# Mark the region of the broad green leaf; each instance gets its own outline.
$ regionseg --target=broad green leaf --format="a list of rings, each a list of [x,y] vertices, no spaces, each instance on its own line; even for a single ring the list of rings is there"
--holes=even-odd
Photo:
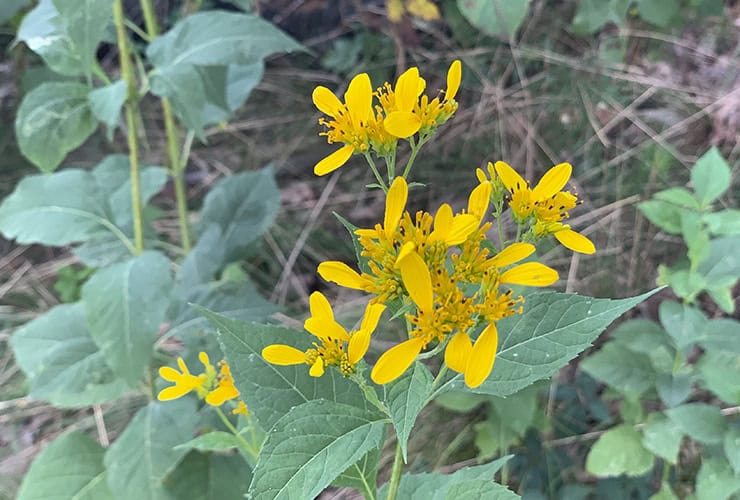
[[[706,289],[707,293],[723,312],[732,315],[735,311],[735,301],[732,292],[732,286],[724,286],[715,288],[709,287]]]
[[[172,286],[169,259],[156,252],[148,251],[134,258],[98,271],[83,285],[82,294],[91,335],[105,356],[112,369],[131,384],[135,384],[142,376],[151,359],[153,345],[166,313]]]
[[[97,122],[93,114],[88,101],[89,88],[82,84],[71,82],[53,82],[41,84],[25,96],[19,108],[15,123],[16,136],[22,153],[43,172],[51,172],[57,168],[68,153],[82,144],[97,129]]]
[[[706,280],[708,284],[714,287],[727,285],[734,286],[740,276],[740,254],[737,250],[740,246],[740,236],[724,237],[712,240],[709,244],[709,251],[705,259],[698,267],[698,272],[702,274]]]
[[[653,196],[654,199],[668,202],[681,207],[697,210],[701,208],[700,203],[693,194],[684,188],[676,187],[657,192]]]
[[[111,140],[115,129],[119,124],[121,112],[126,100],[127,94],[127,86],[125,80],[119,80],[107,86],[96,89],[90,92],[88,96],[91,110],[95,117],[101,122],[106,125],[108,132],[108,139]]]
[[[648,500],[678,500],[678,498],[673,492],[672,488],[668,482],[663,482],[660,490],[649,498]]]
[[[701,330],[697,332],[697,342],[706,350],[712,352],[724,352],[740,354],[740,322],[730,318],[720,318],[706,321]]]
[[[658,277],[656,281],[659,285],[669,285],[674,293],[688,303],[695,301],[696,297],[700,293],[709,285],[701,274],[695,272],[691,272],[687,269],[683,269],[673,270],[661,264],[658,267]]]
[[[404,459],[406,462],[407,442],[418,415],[425,405],[431,390],[433,378],[431,374],[424,364],[417,362],[401,377],[386,387],[384,401],[390,411],[391,419],[400,443]]]
[[[488,460],[498,456],[517,442],[518,436],[516,432],[506,424],[509,422],[504,422],[496,412],[490,412],[485,420],[478,422],[474,425],[475,436],[474,441],[475,446],[478,451],[477,456],[479,460]]]
[[[404,474],[401,479],[397,498],[407,500],[449,500],[474,498],[504,500],[510,500],[520,498],[512,492],[494,482],[494,476],[513,455],[508,455],[493,461],[487,464],[463,468],[451,474],[432,473]],[[466,496],[458,497],[455,492],[471,487],[484,488],[485,496]],[[387,484],[382,487],[377,498],[385,498]],[[491,490],[485,490],[489,485],[493,485]]]
[[[490,480],[471,480],[465,482],[452,485],[448,491],[446,498],[450,500],[468,499],[487,500],[514,500],[521,499],[521,497],[503,485],[494,482]]]
[[[200,140],[205,140],[203,133],[204,122],[203,111],[206,103],[205,98],[205,89],[200,75],[195,66],[189,65],[169,66],[157,70],[150,75],[151,92],[156,96],[169,99],[178,118],[187,128],[194,131]]]
[[[523,315],[514,315],[499,321],[499,348],[493,370],[487,381],[472,392],[506,397],[538,380],[550,377],[569,361],[589,346],[612,321],[653,294],[655,290],[636,297],[615,300],[603,299],[551,292],[537,293],[527,297]],[[452,389],[465,389],[463,378],[458,375],[441,386],[437,394]]]
[[[103,403],[114,399],[123,394],[127,387],[123,380],[116,377],[90,335],[85,322],[84,305],[80,302],[73,304],[65,304],[54,307],[44,314],[26,324],[14,333],[11,342],[17,363],[30,380],[30,397],[43,399],[62,407],[77,407]]]
[[[193,449],[201,451],[224,451],[240,447],[240,441],[234,434],[220,431],[213,431],[201,435],[185,443],[175,446],[174,449],[178,450],[182,449],[187,450]]]
[[[230,319],[202,308],[197,309],[214,324],[217,330],[222,349],[231,368],[235,383],[250,411],[265,429],[269,429],[292,408],[312,400],[322,399],[366,409],[367,403],[359,387],[336,370],[329,368],[321,378],[308,376],[308,365],[288,366],[277,366],[266,362],[261,356],[262,349],[268,345],[277,343],[290,345],[302,350],[309,348],[314,337],[308,333],[291,330],[275,326],[244,322]]]
[[[526,432],[534,423],[540,393],[542,389],[542,383],[529,386],[518,392],[504,398],[494,396],[490,398],[492,412],[496,413],[504,424],[515,432],[519,437],[523,437]]]
[[[718,351],[706,351],[698,363],[698,369],[701,374],[703,385],[715,394],[722,400],[729,404],[740,405],[740,384],[736,381],[740,380],[740,355],[735,353]]]
[[[630,2],[622,0],[582,0],[578,2],[578,7],[572,21],[571,30],[577,35],[589,35],[595,33],[607,24],[613,23],[619,26],[623,24]]]
[[[346,469],[340,476],[336,478],[332,484],[335,486],[355,488],[363,494],[366,499],[375,497],[377,489],[377,482],[378,464],[380,456],[380,449],[373,449],[357,462]],[[381,442],[378,447],[382,446]]]
[[[674,340],[679,349],[684,350],[697,342],[701,336],[698,334],[704,330],[707,320],[702,311],[692,306],[674,301],[664,301],[660,304],[659,311],[659,318],[665,330]]]
[[[71,41],[75,51],[81,63],[81,68],[89,80],[91,76],[93,67],[96,62],[96,55],[98,44],[103,40],[106,29],[113,19],[112,0],[51,0],[59,13],[57,21]]]
[[[612,341],[623,347],[641,355],[645,355],[649,357],[653,368],[656,373],[672,373],[675,357],[675,351],[672,340],[658,323],[648,320],[635,319],[627,321],[619,325],[611,334]]]
[[[702,221],[700,214],[692,211],[684,211],[681,215],[681,221],[682,235],[688,248],[687,256],[690,262],[690,269],[693,270],[705,259],[709,251],[709,234]]]
[[[260,61],[255,63],[244,65],[233,64],[228,66],[202,66],[198,67],[204,86],[206,99],[203,124],[213,124],[229,120],[236,110],[243,106],[252,91],[261,80],[264,72],[264,63]]]
[[[672,464],[676,464],[679,450],[684,435],[674,422],[661,416],[653,420],[648,421],[643,429],[642,445],[656,455],[666,460]]]
[[[695,192],[700,201],[702,206],[707,207],[715,200],[721,196],[730,187],[731,177],[731,172],[729,166],[716,147],[711,147],[696,163],[692,169],[691,174],[691,178]],[[653,3],[644,1],[641,3]],[[665,2],[670,0],[660,0]]]
[[[740,427],[736,424],[729,428],[725,434],[723,441],[723,446],[725,454],[736,475],[740,475]]]
[[[322,400],[308,402],[294,408],[276,422],[269,434],[260,454],[249,491],[250,498],[257,500],[267,499],[314,498],[346,469],[380,444],[387,421],[382,415],[349,405]]]
[[[652,468],[654,460],[653,454],[643,447],[640,433],[630,426],[620,425],[609,430],[600,437],[592,447],[587,457],[586,464],[586,470],[590,473],[601,477],[618,476],[624,474],[630,476],[638,476],[644,474]]]
[[[223,231],[218,224],[212,224],[205,227],[203,232],[199,237],[195,245],[182,262],[177,274],[177,285],[181,293],[189,293],[192,288],[215,280],[219,271],[224,268],[227,262],[225,248],[222,244],[223,238]]]
[[[732,469],[726,460],[718,457],[707,457],[702,460],[702,464],[696,478],[696,500],[730,500],[732,496],[740,491],[740,477]]]
[[[591,376],[618,391],[625,396],[637,398],[647,391],[655,384],[656,376],[648,356],[633,352],[616,343],[612,342],[606,344],[602,349],[586,358],[581,362],[580,367]]]
[[[61,498],[79,500],[114,500],[106,483],[106,471],[103,465],[104,448],[80,431],[74,431],[65,434],[50,443],[35,459],[25,477],[17,498],[21,500],[48,500],[52,498]]]
[[[506,40],[512,40],[523,22],[529,9],[529,0],[458,0],[457,5],[461,13],[471,24],[489,36],[500,37]]]
[[[681,234],[681,213],[684,209],[670,203],[658,200],[649,200],[637,204],[638,208],[648,220],[664,231],[671,234]]]
[[[271,226],[280,205],[280,195],[275,180],[273,168],[269,166],[261,170],[242,173],[222,179],[213,185],[205,199],[201,216],[201,227],[218,226],[222,231],[221,244],[224,248],[224,258],[226,263],[236,260],[247,246],[262,236],[267,229]]]
[[[679,428],[683,432],[693,439],[705,444],[716,444],[721,442],[726,429],[726,422],[720,411],[717,407],[702,403],[691,403],[666,410],[666,414]]]
[[[465,391],[450,391],[439,395],[434,399],[434,403],[448,410],[461,413],[467,413],[484,403],[490,401],[490,396],[472,393]]]
[[[642,19],[661,28],[665,28],[669,26],[675,18],[679,11],[680,7],[680,0],[638,0],[637,4],[639,15]]]
[[[190,398],[181,398],[163,403],[154,401],[139,411],[123,432],[108,449],[103,460],[108,471],[108,485],[116,498],[127,498],[141,500],[172,500],[165,490],[163,482],[188,451],[174,447],[192,438],[195,428],[197,417],[195,401]]]
[[[656,380],[656,387],[658,394],[667,407],[671,407],[678,406],[688,398],[692,390],[692,381],[691,376],[687,373],[660,373]]]
[[[207,454],[196,452],[190,452],[185,457],[167,477],[164,484],[171,500],[227,500],[244,498],[252,477],[251,471],[244,459],[239,455]]]
[[[28,48],[40,56],[49,68],[58,73],[68,76],[76,76],[83,75],[85,71],[81,56],[74,45],[71,39],[65,31],[57,9],[51,0],[40,0],[37,6],[24,17],[17,34],[18,40],[27,44]]]
[[[720,236],[735,236],[740,235],[740,210],[736,209],[726,209],[719,212],[709,213],[702,216],[704,222],[712,234]]]
[[[4,23],[13,17],[22,9],[32,3],[32,0],[4,0],[0,5],[0,24]]]

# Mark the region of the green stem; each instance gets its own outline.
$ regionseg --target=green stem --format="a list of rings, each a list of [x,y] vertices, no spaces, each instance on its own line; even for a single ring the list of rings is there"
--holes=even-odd
[[[388,176],[389,183],[392,183],[395,177],[396,150],[394,149],[390,155],[386,157],[386,161]]]
[[[388,486],[386,500],[396,500],[397,498],[401,477],[403,462],[402,452],[400,440],[397,440],[396,448],[391,476]]]
[[[159,33],[159,28],[158,23],[152,1],[150,0],[140,0],[140,4],[144,17],[146,31],[148,36],[152,38],[156,37]]]
[[[259,453],[252,444],[251,444],[243,437],[229,420],[220,408],[221,407],[214,407],[215,411],[229,431],[235,436],[240,443],[244,451],[250,455],[256,460],[257,460]]]
[[[409,143],[411,146],[411,153],[407,164],[404,170],[403,177],[407,180],[416,157],[423,145],[427,142],[428,138],[426,137],[421,137],[418,145],[413,139],[413,137],[409,138]]]
[[[388,188],[378,170],[376,165],[374,161],[369,153],[365,153],[364,156],[365,157],[379,184],[385,193],[388,193]]]
[[[128,131],[127,136],[129,150],[132,211],[136,254],[142,254],[144,245],[143,240],[143,224],[139,166],[137,122],[135,110],[137,98],[135,77],[131,63],[130,54],[125,29],[122,0],[114,0],[113,8],[114,20],[117,36],[117,42],[120,58],[120,63],[122,76],[127,85],[127,97],[125,111]]]

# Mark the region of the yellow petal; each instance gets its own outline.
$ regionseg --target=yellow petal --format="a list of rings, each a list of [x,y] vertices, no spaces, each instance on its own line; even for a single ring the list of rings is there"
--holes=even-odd
[[[408,187],[404,177],[396,177],[392,183],[387,194],[383,227],[386,236],[390,238],[393,234],[398,226],[407,202],[408,194]]]
[[[317,356],[316,360],[309,370],[309,375],[313,377],[321,377],[324,373],[324,362],[322,356]]]
[[[459,332],[451,339],[445,350],[445,362],[449,368],[459,373],[464,373],[472,350],[472,343],[467,333]]]
[[[460,60],[453,61],[448,70],[447,77],[447,89],[445,93],[445,100],[448,101],[452,100],[456,95],[458,91],[460,85],[461,79],[461,64]]]
[[[535,246],[529,243],[513,243],[508,246],[490,260],[498,268],[502,268],[512,264],[518,262],[532,254],[535,250]]]
[[[353,146],[349,145],[346,145],[323,159],[316,164],[314,168],[314,174],[318,176],[323,176],[335,170],[345,164],[353,154],[354,150]]]
[[[423,339],[419,338],[415,338],[403,342],[386,351],[378,360],[371,373],[371,379],[377,384],[385,384],[394,380],[403,374],[414,361],[420,352],[424,345]]]
[[[312,93],[312,98],[315,105],[321,112],[332,117],[336,117],[343,106],[341,102],[332,91],[327,88],[322,86],[317,86]]]
[[[383,122],[386,131],[393,136],[400,138],[406,138],[415,134],[421,128],[421,119],[415,114],[409,111],[394,111],[387,116]]]
[[[365,237],[375,239],[379,239],[380,236],[378,232],[374,229],[358,229],[353,232],[359,237]]]
[[[265,347],[262,351],[262,356],[268,363],[284,366],[306,363],[306,358],[305,353],[291,346],[280,344],[274,344]]]
[[[190,375],[190,373],[182,357],[178,357],[177,359],[177,363],[181,371],[184,375]]]
[[[501,284],[510,284],[530,286],[548,286],[556,282],[558,278],[558,272],[538,262],[527,262],[504,272],[500,277]]]
[[[451,229],[445,240],[448,246],[461,244],[480,226],[480,219],[474,215],[470,214],[462,214],[454,217]]]
[[[237,398],[240,394],[232,382],[228,383],[222,383],[215,389],[207,394],[205,399],[206,403],[212,406],[220,406],[225,402],[231,399]]]
[[[160,377],[167,381],[175,382],[182,378],[183,375],[172,367],[164,366],[159,368],[159,373]]]
[[[363,319],[361,324],[360,329],[372,332],[376,329],[380,318],[382,314],[386,308],[386,306],[382,304],[368,304],[365,311]]]
[[[485,216],[488,209],[492,187],[490,182],[484,181],[472,190],[468,200],[468,204],[467,211],[478,219],[479,223]],[[478,169],[479,172],[485,177],[482,170]]]
[[[416,246],[414,242],[405,242],[401,248],[394,264],[394,268],[400,267],[400,263],[409,255],[414,252],[415,254]]]
[[[336,261],[328,261],[320,264],[317,270],[319,274],[324,280],[335,283],[343,287],[360,290],[364,290],[369,283],[368,280],[363,277],[344,263]]]
[[[403,282],[410,296],[419,309],[425,313],[431,314],[433,310],[433,294],[431,277],[429,269],[421,257],[415,251],[403,259],[399,265]]]
[[[357,75],[352,79],[344,96],[346,105],[348,109],[354,127],[358,129],[367,123],[372,113],[372,95],[373,91],[370,79],[367,73],[362,73]]]
[[[508,191],[513,193],[514,192],[526,188],[527,184],[524,180],[513,168],[503,161],[497,161],[494,167],[497,174]]]
[[[205,351],[200,351],[198,356],[201,363],[202,364],[207,368],[207,367],[211,366],[210,360],[208,355]]]
[[[429,241],[446,240],[452,230],[453,220],[453,214],[451,206],[445,203],[440,206],[437,211],[434,218],[434,229],[429,237]]]
[[[177,385],[168,387],[159,392],[157,399],[161,401],[167,401],[176,399],[181,397],[188,393],[192,389],[188,387],[184,387]]]
[[[554,234],[557,240],[565,247],[573,251],[585,254],[593,254],[596,250],[594,244],[587,237],[568,228],[555,232]]]
[[[394,90],[395,98],[395,102],[398,110],[408,112],[413,110],[419,95],[419,72],[417,67],[412,67],[398,77]]]
[[[498,336],[495,324],[491,323],[484,330],[478,338],[472,348],[468,364],[465,370],[465,381],[467,386],[471,388],[479,387],[488,377],[493,367],[498,344]]]
[[[369,347],[372,331],[361,329],[354,333],[349,340],[347,349],[348,359],[352,365],[356,364],[366,353]]]
[[[344,341],[349,340],[349,336],[346,330],[342,326],[332,319],[324,317],[309,317],[304,322],[304,328],[309,332],[315,336],[322,339],[336,339]]]
[[[489,182],[489,180],[484,172],[481,168],[476,168],[476,177],[481,184],[484,183]]]
[[[320,291],[315,291],[310,296],[309,301],[311,316],[321,318],[327,318],[334,321],[334,315],[330,304],[324,295]]]
[[[541,200],[549,198],[561,190],[569,180],[573,169],[569,163],[561,163],[549,169],[543,176],[533,190],[533,197],[537,200]]]

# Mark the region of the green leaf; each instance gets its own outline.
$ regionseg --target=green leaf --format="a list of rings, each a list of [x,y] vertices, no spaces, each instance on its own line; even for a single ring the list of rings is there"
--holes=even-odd
[[[359,491],[368,499],[376,497],[377,483],[378,464],[380,456],[380,449],[373,449],[357,462],[349,467],[338,477],[334,481],[332,485],[342,487],[350,487]]]
[[[730,318],[719,318],[705,322],[702,329],[694,333],[697,337],[696,341],[707,351],[722,352],[727,352],[736,354],[740,354],[740,322]]]
[[[668,202],[681,207],[697,210],[701,208],[700,203],[693,194],[684,188],[676,187],[674,188],[670,188],[662,191],[656,192],[653,196],[654,199]]]
[[[490,401],[490,396],[472,393],[465,391],[455,391],[453,390],[439,395],[434,399],[434,403],[448,410],[461,413],[467,413],[484,403]]]
[[[666,414],[679,428],[683,432],[693,439],[705,444],[716,444],[721,442],[726,428],[726,422],[719,409],[719,408],[703,403],[691,403],[666,410]]]
[[[667,482],[663,482],[660,490],[649,498],[648,500],[678,500],[678,498],[673,492],[669,483]]]
[[[731,286],[724,286],[726,287],[707,288],[707,293],[723,312],[730,314],[734,314],[735,310],[735,303]]]
[[[656,376],[648,356],[633,352],[614,342],[607,344],[600,350],[584,359],[580,365],[583,370],[594,378],[608,385],[626,397],[638,398],[655,384]]]
[[[4,0],[0,5],[0,24],[4,23],[15,16],[20,10],[27,6],[31,4],[32,0]]]
[[[415,362],[410,370],[406,371],[403,376],[387,386],[385,390],[386,394],[384,401],[390,410],[391,419],[400,443],[404,459],[406,462],[407,442],[418,415],[423,408],[431,391],[433,378],[426,366],[419,362]]]
[[[203,124],[210,124],[223,122],[229,120],[235,111],[244,105],[252,91],[261,80],[264,72],[264,63],[260,61],[246,65],[233,64],[228,66],[203,66],[197,67],[204,85],[206,100],[203,119]]]
[[[709,213],[701,215],[711,234],[721,236],[735,236],[740,235],[740,210],[736,209],[726,209],[719,212]]]
[[[51,172],[57,168],[68,153],[82,144],[97,129],[97,122],[94,117],[88,101],[89,88],[82,84],[71,82],[53,82],[41,84],[24,97],[17,114],[15,125],[16,136],[22,153],[43,172]]]
[[[465,499],[492,500],[512,500],[521,499],[521,497],[510,490],[506,486],[496,483],[491,480],[472,480],[452,485],[448,491],[446,499],[450,500]]]
[[[698,364],[698,369],[702,377],[703,385],[727,403],[735,405],[740,405],[740,384],[736,381],[740,380],[740,355],[734,353],[718,350],[705,352]]]
[[[731,172],[728,165],[716,147],[711,147],[696,163],[692,169],[691,174],[691,178],[694,189],[703,207],[709,206],[712,202],[718,198],[730,187],[731,177]],[[652,3],[652,1],[648,2],[643,1],[642,3]]]
[[[581,0],[578,4],[578,8],[573,18],[571,28],[574,34],[582,36],[586,35],[590,35],[598,31],[607,24],[612,23],[621,26],[624,22],[624,20],[629,3],[622,0]]]
[[[194,433],[197,417],[195,401],[189,397],[162,403],[154,401],[139,411],[123,432],[108,449],[103,460],[108,471],[108,486],[116,497],[146,500],[170,499],[164,488],[163,481],[186,454],[187,450],[173,448],[190,439]]]
[[[692,381],[690,375],[685,373],[663,373],[658,375],[656,382],[656,387],[658,394],[667,407],[671,407],[678,406],[688,398],[691,393],[692,387]]]
[[[217,329],[219,339],[231,369],[235,383],[250,411],[265,429],[269,429],[292,408],[312,400],[323,399],[366,409],[367,403],[358,386],[335,370],[330,369],[321,377],[309,377],[307,365],[291,366],[277,366],[266,362],[261,355],[262,349],[268,345],[278,343],[290,345],[302,350],[309,348],[313,337],[309,334],[275,326],[237,321],[198,307],[199,312],[210,320]]]
[[[475,436],[474,443],[478,451],[477,456],[478,460],[487,460],[499,456],[507,449],[517,442],[518,437],[516,432],[508,426],[508,422],[504,421],[496,412],[490,412],[485,420],[478,422],[474,425]]]
[[[723,442],[723,446],[726,456],[736,475],[740,475],[740,426],[736,425],[729,428],[725,434]]]
[[[714,287],[721,286],[734,286],[740,276],[740,252],[736,252],[740,245],[740,236],[726,237],[714,239],[709,243],[709,251],[706,257],[698,267],[698,273],[702,274],[708,283]]]
[[[457,4],[460,11],[467,20],[474,26],[487,35],[501,38],[512,41],[523,22],[529,9],[529,0],[458,0]]]
[[[244,498],[252,477],[251,471],[243,458],[238,455],[204,454],[196,452],[190,452],[165,479],[165,486],[171,500],[227,500]]]
[[[619,325],[611,334],[612,341],[623,347],[638,354],[648,356],[655,373],[672,373],[675,356],[675,352],[671,339],[660,325],[654,321],[637,319],[627,321]]]
[[[684,434],[672,420],[663,417],[659,417],[648,421],[643,429],[642,445],[656,455],[666,460],[672,464],[676,464],[679,450]]]
[[[112,369],[131,384],[135,384],[143,374],[151,359],[153,345],[166,313],[172,286],[169,260],[160,253],[149,251],[134,258],[98,271],[83,286],[82,295],[86,310],[87,321],[93,338],[105,356]]]
[[[670,234],[681,234],[681,214],[684,209],[670,203],[658,200],[649,200],[637,204],[638,208],[648,220],[664,231]]]
[[[698,338],[697,332],[703,331],[707,320],[703,313],[698,309],[692,306],[674,301],[664,301],[660,304],[659,311],[659,318],[665,330],[674,340],[679,348],[684,350],[697,342]]]
[[[44,314],[26,324],[14,333],[11,342],[17,363],[30,380],[30,397],[47,400],[55,405],[63,407],[77,407],[103,403],[114,399],[123,394],[127,387],[123,380],[116,377],[90,335],[85,322],[83,303],[57,305]]]
[[[113,19],[112,0],[52,0],[59,14],[57,22],[69,38],[80,61],[83,73],[89,80],[91,76],[93,67],[96,62],[96,55],[98,44],[103,40],[106,29]]]
[[[63,28],[63,24],[57,9],[51,0],[40,0],[37,6],[26,14],[18,30],[17,37],[19,41],[25,42],[28,48],[40,56],[49,68],[58,73],[68,76],[79,76],[85,73],[84,65],[81,58],[81,54],[77,51],[71,39]]]
[[[260,454],[249,491],[250,499],[314,498],[347,468],[355,463],[369,451],[378,447],[383,437],[387,420],[380,415],[363,409],[335,402],[321,400],[308,402],[294,408],[276,422],[269,434]]]
[[[240,447],[240,441],[234,434],[220,431],[212,431],[197,437],[185,443],[175,446],[174,449],[178,450],[182,449],[186,450],[195,449],[201,451],[225,451]]]
[[[505,398],[495,397],[490,397],[491,411],[496,414],[505,425],[516,433],[517,437],[523,437],[527,430],[534,424],[538,403],[539,396],[542,388],[542,384],[534,384]]]
[[[716,457],[710,457],[703,460],[702,465],[696,477],[696,496],[697,500],[729,500],[732,496],[740,491],[740,476],[736,475],[726,460]]]
[[[535,293],[528,297],[523,315],[510,316],[498,322],[499,338],[499,349],[492,373],[486,381],[472,392],[502,396],[512,394],[538,380],[550,377],[568,362],[589,346],[612,321],[657,291],[653,290],[636,297],[615,300],[594,298],[553,292]],[[465,388],[462,376],[458,375],[441,385],[435,394],[439,394],[448,390]]]
[[[630,426],[622,425],[610,429],[600,437],[592,447],[586,459],[586,470],[590,473],[601,477],[618,476],[624,474],[630,476],[639,476],[650,470],[653,466],[654,458],[651,452],[643,447],[640,433]]]
[[[491,500],[510,500],[520,498],[504,487],[495,483],[493,477],[513,455],[508,455],[487,464],[463,468],[451,474],[432,473],[404,474],[401,479],[397,498],[407,500],[446,500],[483,498]],[[456,496],[456,492],[471,487],[480,488],[488,496]],[[379,491],[378,498],[385,498],[386,485]]]
[[[333,214],[347,230],[352,241],[358,265],[361,272],[372,272],[368,266],[369,258],[362,255],[363,248],[359,241],[359,237],[354,233],[358,228],[334,211]]]
[[[280,205],[280,195],[275,180],[273,167],[269,166],[261,170],[242,173],[222,179],[213,185],[205,199],[201,216],[201,227],[218,226],[221,230],[220,242],[224,249],[224,263],[232,262],[240,257],[245,248],[263,235],[273,222]]]
[[[680,3],[678,0],[637,0],[639,16],[644,20],[659,27],[664,28],[669,27],[679,11]]]
[[[125,80],[119,80],[107,86],[96,89],[90,92],[88,97],[91,110],[95,117],[101,122],[106,125],[108,132],[108,139],[112,141],[113,132],[118,126],[120,119],[120,115],[127,96],[127,86]]]
[[[60,498],[80,500],[114,500],[106,483],[106,471],[103,465],[104,448],[80,431],[74,431],[65,434],[50,443],[35,459],[25,477],[17,498],[21,500],[47,500],[51,498]]]
[[[687,245],[688,249],[687,255],[690,262],[690,269],[693,270],[705,259],[709,251],[709,234],[702,221],[700,214],[692,211],[684,211],[681,215],[681,225],[683,238]]]

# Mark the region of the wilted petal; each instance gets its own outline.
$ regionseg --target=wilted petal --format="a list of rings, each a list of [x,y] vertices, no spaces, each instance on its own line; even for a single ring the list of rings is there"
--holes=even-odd
[[[387,194],[383,227],[386,236],[390,238],[393,234],[398,226],[407,202],[408,194],[408,187],[404,177],[396,177],[392,183]]]
[[[387,116],[383,122],[386,131],[393,136],[400,138],[406,138],[415,134],[421,127],[421,119],[415,114],[409,111],[394,111]]]
[[[335,170],[345,164],[353,154],[354,150],[353,146],[349,145],[346,145],[323,159],[316,164],[314,168],[314,174],[318,176],[323,176]]]
[[[565,247],[573,251],[585,254],[593,254],[596,250],[594,244],[587,237],[568,228],[555,232],[554,234],[557,240]]]
[[[501,274],[500,281],[503,284],[509,284],[531,286],[548,286],[556,282],[558,278],[558,272],[538,262],[529,262],[517,266]]]
[[[535,250],[535,246],[529,243],[512,243],[491,259],[491,261],[497,268],[502,268],[512,264],[518,262],[532,254]]]
[[[464,373],[472,350],[472,343],[467,333],[459,332],[451,339],[445,350],[445,362],[449,368],[459,373]]]
[[[319,274],[324,280],[335,283],[341,286],[353,289],[362,290],[369,284],[368,280],[363,277],[344,263],[337,261],[328,261],[320,264],[317,270]]]
[[[420,310],[426,313],[431,314],[433,310],[433,292],[430,272],[426,264],[418,253],[413,252],[400,261],[399,265],[401,272],[403,282],[406,289],[414,302]]]
[[[400,343],[384,353],[378,360],[371,373],[371,379],[377,384],[386,384],[396,379],[404,373],[414,361],[420,352],[424,344],[423,339],[415,338]]]
[[[262,356],[268,363],[284,366],[306,363],[306,358],[305,353],[291,346],[280,344],[274,344],[265,347],[262,351]]]
[[[327,88],[322,86],[318,86],[313,90],[312,97],[313,101],[317,108],[325,114],[335,118],[344,105],[341,102],[332,91]]]
[[[460,60],[453,61],[448,70],[447,77],[447,87],[444,98],[447,101],[454,99],[458,91],[460,85],[461,79],[461,64]]]
[[[524,180],[513,168],[503,161],[497,161],[494,167],[497,174],[508,191],[511,192],[517,191],[526,188],[527,184]]]
[[[479,387],[488,377],[493,367],[498,344],[498,336],[495,324],[490,323],[483,331],[476,341],[472,349],[469,360],[468,365],[465,370],[465,381],[467,386],[471,388]]]
[[[549,198],[561,190],[569,180],[573,169],[569,163],[561,163],[549,169],[543,176],[533,190],[533,197],[537,200],[541,200]]]

